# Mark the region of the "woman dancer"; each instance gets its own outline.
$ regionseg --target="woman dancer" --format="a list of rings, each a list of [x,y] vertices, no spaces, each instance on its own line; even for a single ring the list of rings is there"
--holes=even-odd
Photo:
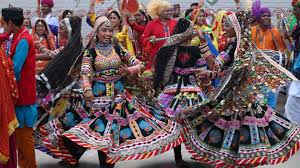
[[[77,144],[87,148],[99,150],[100,167],[113,167],[114,163],[123,160],[132,160],[148,158],[162,153],[178,145],[183,141],[178,126],[175,122],[166,119],[161,111],[151,106],[144,103],[133,95],[129,94],[124,87],[124,77],[139,73],[145,68],[141,62],[120,47],[117,43],[113,43],[113,28],[111,23],[107,17],[101,17],[97,19],[95,28],[93,33],[97,39],[96,46],[85,51],[82,63],[82,85],[85,98],[91,109],[91,115],[88,120],[77,125],[63,134]]]
[[[179,19],[177,24],[174,29],[173,34],[163,47],[159,51],[156,58],[156,64],[154,76],[154,88],[157,94],[161,93],[158,98],[160,103],[163,107],[163,108],[170,117],[174,117],[180,114],[184,108],[196,105],[205,100],[205,89],[211,85],[211,78],[215,77],[216,78],[219,74],[213,71],[205,70],[196,73],[195,65],[198,59],[202,58],[205,66],[206,62],[213,63],[215,62],[215,58],[210,53],[205,40],[202,37],[202,45],[199,47],[195,46],[191,46],[190,42],[193,37],[194,24],[186,19]],[[176,162],[181,162],[181,149],[180,146],[174,149]],[[183,167],[188,165],[182,164]]]
[[[74,125],[77,121],[71,122],[68,118],[74,118],[80,122],[76,109],[81,110],[80,117],[86,112],[82,109],[83,105],[81,99],[77,96],[80,94],[79,87],[72,82],[76,79],[76,75],[74,76],[68,75],[70,69],[77,58],[82,53],[81,28],[81,18],[76,16],[72,16],[69,18],[64,18],[69,20],[71,34],[70,39],[65,47],[49,64],[46,69],[41,72],[37,77],[37,91],[39,95],[39,120],[35,126],[36,130],[35,133],[36,137],[36,147],[41,150],[56,158],[58,157],[62,158],[62,160],[76,164],[81,155],[83,154],[84,150],[63,139],[61,135],[64,131]],[[63,90],[69,91],[73,87],[70,94],[70,92],[63,92],[63,95],[59,94]],[[72,151],[77,151],[78,153],[70,153],[69,149],[75,149]]]
[[[235,53],[235,60],[230,69],[226,78],[221,82],[221,86],[208,101],[201,105],[192,107],[186,111],[185,122],[186,146],[196,160],[212,164],[216,167],[252,167],[260,165],[269,164],[273,165],[284,162],[298,150],[300,134],[299,128],[289,122],[289,121],[269,107],[263,94],[265,89],[278,89],[278,87],[288,81],[290,78],[281,71],[285,71],[267,56],[260,53],[255,52],[252,46],[249,32],[251,19],[249,13],[238,12],[239,21],[234,13],[228,17],[232,27],[236,30],[237,37],[241,36],[241,42],[237,41],[237,45],[241,44],[240,50]],[[191,114],[186,112],[191,110]],[[257,56],[253,61],[254,56]]]
[[[47,65],[52,58],[53,60],[53,56],[49,51],[54,51],[55,49],[55,39],[51,32],[51,31],[48,25],[44,19],[38,19],[35,24],[34,26],[33,37],[34,40],[37,48],[36,65],[36,72],[38,73],[42,71]],[[49,52],[45,52],[44,49],[48,49],[48,51]]]

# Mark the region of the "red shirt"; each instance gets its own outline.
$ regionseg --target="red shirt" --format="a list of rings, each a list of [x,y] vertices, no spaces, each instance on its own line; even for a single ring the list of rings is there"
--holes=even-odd
[[[149,22],[146,27],[144,33],[141,38],[142,38],[142,41],[145,52],[149,54],[150,56],[150,58],[148,62],[147,63],[147,69],[150,69],[153,63],[153,59],[159,50],[165,43],[166,41],[164,40],[153,43],[150,42],[149,39],[151,36],[155,36],[157,38],[162,38],[171,36],[175,27],[177,23],[177,20],[173,19],[169,20],[167,24],[168,26],[168,31],[164,30],[166,29],[159,19],[156,19]]]

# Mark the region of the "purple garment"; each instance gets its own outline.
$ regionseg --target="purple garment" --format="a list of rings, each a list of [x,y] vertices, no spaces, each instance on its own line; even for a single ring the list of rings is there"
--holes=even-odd
[[[16,144],[16,140],[15,133],[14,133],[10,136],[9,140],[10,156],[7,164],[5,165],[1,165],[0,163],[0,168],[16,168],[17,166],[17,157]]]

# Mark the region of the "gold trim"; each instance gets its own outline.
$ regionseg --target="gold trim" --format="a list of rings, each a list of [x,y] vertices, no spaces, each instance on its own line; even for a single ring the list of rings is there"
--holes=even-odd
[[[8,162],[9,158],[9,157],[4,156],[0,151],[0,164],[3,164],[4,165]]]
[[[17,127],[18,129],[19,124],[17,119],[16,117],[13,121],[8,124],[8,131],[10,137],[14,132]]]

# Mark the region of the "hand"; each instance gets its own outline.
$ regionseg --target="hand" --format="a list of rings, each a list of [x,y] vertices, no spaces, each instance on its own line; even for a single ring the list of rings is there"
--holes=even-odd
[[[128,75],[130,73],[128,67],[121,65],[119,69],[121,76],[124,77]]]
[[[155,37],[154,35],[149,38],[149,39],[151,43],[155,43],[157,38],[156,39],[156,35]]]
[[[49,54],[52,59],[58,54],[54,51],[50,51]]]
[[[201,43],[206,43],[205,34],[204,32],[200,30],[201,31],[198,31],[199,36],[198,36],[200,40]]]
[[[201,8],[204,4],[204,0],[200,0],[199,4],[197,5]]]
[[[40,42],[41,41],[34,41],[34,43],[37,49],[38,49],[42,46]]]
[[[135,23],[136,21],[134,17],[132,16],[128,16],[128,21],[129,25],[131,25]]]
[[[94,100],[94,96],[92,91],[91,90],[87,90],[89,91],[84,92],[84,97],[87,102],[92,102]]]

